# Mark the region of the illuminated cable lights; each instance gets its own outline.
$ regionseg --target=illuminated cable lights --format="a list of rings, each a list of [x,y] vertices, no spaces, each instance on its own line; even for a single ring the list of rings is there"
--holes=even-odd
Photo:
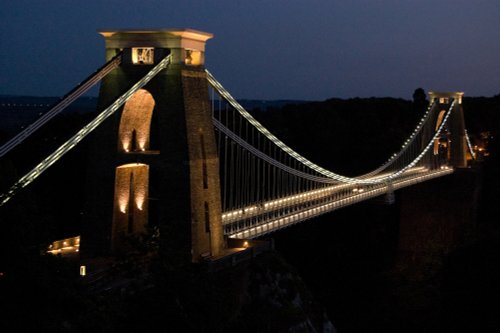
[[[465,134],[466,140],[470,154],[471,154],[472,159],[474,159],[476,158],[475,153],[471,144],[469,136],[467,132],[467,129],[465,129]]]
[[[416,165],[423,157],[429,149],[429,143],[424,150],[414,159],[408,164],[399,170],[384,177],[371,178],[366,176],[372,175],[372,173],[357,178],[343,176],[332,172],[317,165],[299,154],[289,147],[270,132],[246,111],[213,76],[208,70],[205,70],[207,74],[207,79],[212,87],[222,97],[264,136],[289,155],[310,169],[329,178],[338,182],[353,184],[379,184],[394,179]],[[329,182],[319,177],[313,176],[293,169],[269,157],[264,157],[265,153],[251,151],[258,151],[228,129],[224,133],[229,136],[236,142],[273,165],[295,175],[299,172],[303,174],[301,177],[312,180],[311,177],[316,177],[318,182]],[[455,103],[454,99],[443,121],[439,127],[430,143],[432,145],[434,139],[439,135]],[[421,126],[417,126],[410,140],[416,135]],[[395,159],[398,156],[403,155],[403,149],[399,154],[395,153],[391,159]],[[423,120],[428,116],[430,110],[434,104],[430,105],[426,113]],[[218,121],[214,119],[214,124],[220,129],[224,130],[225,126],[217,126]]]
[[[401,150],[397,153],[390,156],[388,160],[382,165],[378,168],[366,174],[360,177],[369,177],[380,172],[388,167],[394,163],[398,158],[404,154],[410,145],[415,141],[423,126],[429,119],[430,112],[437,103],[433,100],[429,105],[426,111],[416,127],[408,139],[404,143],[401,147]]]
[[[24,130],[11,139],[0,148],[0,157],[4,156],[7,153],[23,141],[42,126],[62,111],[74,101],[86,92],[104,77],[121,64],[122,58],[122,52],[121,52],[113,58],[100,69],[93,74],[60,100],[57,104]]]
[[[144,86],[156,75],[170,64],[172,56],[168,55],[157,64],[149,73],[130,88],[127,92],[122,95],[112,104],[98,115],[95,119],[85,126],[75,135],[58,148],[57,150],[46,158],[31,171],[20,179],[11,187],[7,193],[0,195],[0,206],[2,206],[12,198],[18,190],[23,188],[28,185],[66,153],[75,146],[87,135],[91,132],[123,105],[135,92]]]

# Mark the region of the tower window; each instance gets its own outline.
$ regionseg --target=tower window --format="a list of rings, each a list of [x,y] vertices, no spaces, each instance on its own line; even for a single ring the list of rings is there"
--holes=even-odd
[[[138,65],[144,64],[146,65],[155,63],[154,62],[154,48],[148,47],[144,47],[146,48],[132,48],[132,63]]]
[[[202,54],[200,51],[191,49],[186,49],[185,52],[185,64],[188,65],[201,65],[202,63]]]

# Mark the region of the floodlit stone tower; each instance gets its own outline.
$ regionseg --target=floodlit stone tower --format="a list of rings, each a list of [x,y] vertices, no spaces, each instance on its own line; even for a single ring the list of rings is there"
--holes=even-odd
[[[449,152],[450,165],[456,168],[462,168],[467,167],[467,145],[466,138],[464,117],[462,103],[464,92],[429,92],[429,97],[431,102],[435,100],[442,111],[438,119],[438,122],[442,121],[442,115],[444,115],[443,111],[448,110],[453,100],[456,100],[448,123],[451,134]]]
[[[105,30],[99,32],[105,39],[107,61],[122,52],[122,65],[104,78],[100,89],[98,107],[101,111],[148,73],[157,63],[170,54],[172,58],[170,66],[159,73],[145,86],[130,97],[123,107],[107,120],[92,134],[88,178],[88,198],[84,230],[82,237],[82,255],[94,256],[99,255],[125,253],[130,250],[130,237],[145,231],[147,226],[160,226],[160,253],[165,257],[178,262],[199,261],[204,257],[218,257],[225,247],[221,218],[219,169],[204,62],[205,42],[214,36],[208,33],[187,29],[163,30]]]

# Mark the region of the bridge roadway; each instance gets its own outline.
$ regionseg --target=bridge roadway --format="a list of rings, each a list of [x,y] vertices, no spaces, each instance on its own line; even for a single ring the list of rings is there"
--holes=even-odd
[[[423,167],[418,167],[410,169],[396,179],[390,184],[363,185],[349,184],[334,185],[289,196],[249,206],[236,210],[224,212],[222,218],[224,233],[231,238],[244,239],[252,239],[278,230],[337,209],[389,193],[393,191],[425,181],[453,173],[453,169],[443,165],[439,170],[429,170]]]

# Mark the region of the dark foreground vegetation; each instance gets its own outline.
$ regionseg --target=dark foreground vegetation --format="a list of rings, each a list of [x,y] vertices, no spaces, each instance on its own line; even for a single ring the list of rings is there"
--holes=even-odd
[[[4,310],[0,327],[1,332],[206,332],[270,332],[322,332],[323,328],[331,327],[323,307],[316,301],[293,267],[286,263],[278,253],[268,252],[251,261],[244,262],[229,270],[208,272],[205,266],[191,266],[173,270],[157,258],[137,254],[128,258],[115,261],[111,264],[104,281],[91,281],[92,277],[77,277],[78,263],[51,256],[31,257],[30,261],[11,268],[0,283],[1,301]]]
[[[367,203],[344,209],[275,234],[277,253],[227,272],[211,275],[198,268],[190,268],[180,275],[154,260],[149,274],[137,274],[137,262],[125,260],[114,269],[121,280],[137,277],[137,283],[105,293],[90,293],[78,276],[78,263],[40,254],[52,240],[80,234],[85,198],[84,188],[87,149],[85,141],[66,156],[4,207],[0,207],[0,289],[2,308],[0,331],[109,332],[180,331],[219,332],[278,332],[283,331],[310,332],[326,327],[329,318],[340,332],[489,332],[497,330],[500,309],[497,304],[500,297],[500,231],[498,198],[500,194],[500,149],[496,139],[500,133],[500,95],[490,98],[465,98],[464,103],[466,123],[474,142],[487,148],[490,154],[482,166],[483,184],[474,233],[448,253],[430,253],[417,265],[399,254],[400,202],[390,206]],[[399,147],[425,110],[426,105],[422,95],[416,94],[414,101],[388,98],[354,99],[295,104],[253,111],[256,117],[286,143],[320,165],[350,175],[359,174],[378,166]],[[67,113],[56,119],[20,147],[0,161],[0,187],[3,191],[92,117],[90,113]],[[0,134],[1,143],[12,134],[4,129]]]

